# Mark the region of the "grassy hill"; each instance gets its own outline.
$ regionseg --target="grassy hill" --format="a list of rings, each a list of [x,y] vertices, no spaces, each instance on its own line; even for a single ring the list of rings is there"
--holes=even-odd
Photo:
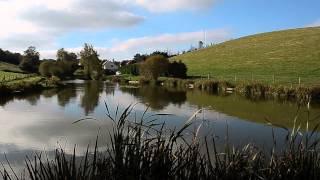
[[[19,73],[23,73],[23,72],[17,65],[11,64],[5,62],[1,62],[0,60],[0,71],[14,72]]]
[[[259,34],[245,37],[229,41],[200,50],[174,57],[173,60],[182,60],[188,66],[188,75],[196,76],[209,74],[213,77],[238,81],[243,80],[253,80],[269,82],[284,83],[298,83],[300,76],[301,83],[310,84],[320,84],[320,27],[315,27],[311,28],[305,28],[288,30]]]

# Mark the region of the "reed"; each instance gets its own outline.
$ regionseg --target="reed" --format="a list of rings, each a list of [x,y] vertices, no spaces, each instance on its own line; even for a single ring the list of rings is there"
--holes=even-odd
[[[315,119],[308,120],[306,125],[303,126],[294,120],[294,128],[290,130],[283,127],[287,133],[285,146],[278,152],[276,151],[277,143],[274,138],[274,147],[267,153],[268,151],[260,149],[253,144],[248,144],[241,147],[233,147],[226,139],[225,148],[218,148],[215,137],[206,137],[202,139],[198,136],[201,124],[190,138],[183,133],[192,125],[194,119],[201,110],[197,111],[180,129],[169,131],[165,128],[165,124],[157,124],[155,118],[164,114],[157,114],[146,117],[146,111],[140,119],[130,120],[130,116],[134,111],[134,106],[129,106],[121,114],[117,108],[115,115],[112,115],[106,105],[108,119],[111,119],[114,125],[110,133],[111,143],[105,151],[98,150],[97,140],[93,152],[89,152],[89,147],[83,157],[76,157],[75,152],[71,155],[66,154],[62,149],[57,149],[53,160],[45,159],[39,154],[32,158],[27,158],[26,162],[27,176],[17,176],[11,168],[1,171],[3,179],[29,179],[33,180],[44,179],[56,180],[61,179],[93,180],[96,179],[318,179],[320,176],[320,162],[319,139],[316,132],[320,124],[310,131],[307,123]],[[74,123],[78,123],[84,120],[79,120]]]

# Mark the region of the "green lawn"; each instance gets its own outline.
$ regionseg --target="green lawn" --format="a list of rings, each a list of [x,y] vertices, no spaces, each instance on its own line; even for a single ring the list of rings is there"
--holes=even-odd
[[[231,81],[253,80],[271,83],[287,84],[291,83],[295,84],[299,83],[299,76],[301,84],[311,85],[320,84],[320,27],[315,27],[311,28],[306,28],[289,30],[266,33],[245,37],[238,39],[229,41],[204,49],[174,57],[170,60],[182,60],[188,66],[188,75],[197,76],[208,76],[210,73],[210,78],[225,79]]]

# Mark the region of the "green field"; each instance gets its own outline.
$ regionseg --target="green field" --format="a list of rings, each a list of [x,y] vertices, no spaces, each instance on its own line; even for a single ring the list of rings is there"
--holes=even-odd
[[[235,81],[244,81],[251,80],[271,83],[287,84],[291,83],[295,84],[299,83],[299,76],[301,84],[312,85],[320,84],[320,27],[315,27],[311,28],[305,28],[273,32],[254,35],[229,41],[200,50],[173,57],[172,60],[182,60],[188,66],[188,75],[195,76],[203,76],[213,78],[230,80]]]
[[[11,82],[11,81],[24,79],[30,77],[35,75],[25,74],[18,73],[8,72],[0,71],[0,82],[3,83]]]
[[[0,71],[13,72],[19,73],[23,73],[24,71],[21,70],[17,65],[11,64],[5,62],[1,62],[0,60]]]

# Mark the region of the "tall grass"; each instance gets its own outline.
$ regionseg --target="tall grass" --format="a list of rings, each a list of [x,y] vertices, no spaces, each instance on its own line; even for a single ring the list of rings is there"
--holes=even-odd
[[[201,110],[197,111],[180,129],[169,131],[165,128],[165,124],[157,124],[156,117],[162,114],[148,116],[144,113],[140,119],[135,119],[130,121],[134,106],[129,106],[121,114],[117,108],[115,115],[111,115],[107,105],[107,117],[114,122],[113,130],[109,134],[111,139],[111,143],[105,151],[98,150],[97,140],[93,152],[89,152],[89,147],[83,157],[76,157],[74,149],[73,155],[68,155],[61,149],[56,150],[55,158],[51,160],[42,157],[40,154],[31,159],[27,158],[26,163],[27,175],[22,177],[15,174],[11,168],[1,171],[3,179],[30,179],[34,180],[43,179],[48,179],[52,180],[63,179],[91,180],[96,179],[194,179],[318,179],[320,176],[320,162],[319,139],[316,132],[319,126],[318,124],[311,132],[308,128],[308,122],[305,127],[299,126],[294,119],[294,128],[291,130],[282,127],[287,131],[286,144],[279,153],[276,151],[277,143],[274,138],[274,146],[270,152],[260,149],[253,144],[248,144],[242,147],[234,147],[226,140],[224,149],[217,147],[215,137],[209,137],[201,138],[197,136],[201,126],[201,124],[190,138],[183,133],[191,126],[193,119]],[[303,127],[308,133],[302,133]],[[83,120],[79,120],[74,123],[78,123]]]

